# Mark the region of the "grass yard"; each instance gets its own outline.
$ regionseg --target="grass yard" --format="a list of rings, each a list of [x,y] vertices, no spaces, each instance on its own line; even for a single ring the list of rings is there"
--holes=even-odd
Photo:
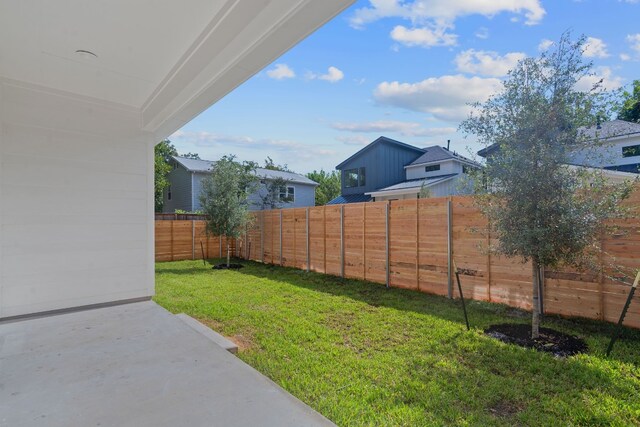
[[[249,262],[239,271],[215,271],[197,261],[164,262],[156,265],[156,302],[175,313],[185,312],[239,343],[239,357],[340,426],[383,425],[387,426],[456,425],[640,425],[640,331],[626,329],[609,359],[603,357],[613,326],[591,321],[547,318],[543,325],[585,338],[590,353],[563,359],[502,343],[483,335],[482,330],[493,323],[530,321],[528,314],[497,304],[468,302],[472,331],[466,331],[460,304],[442,297],[395,289],[386,289],[381,285]]]

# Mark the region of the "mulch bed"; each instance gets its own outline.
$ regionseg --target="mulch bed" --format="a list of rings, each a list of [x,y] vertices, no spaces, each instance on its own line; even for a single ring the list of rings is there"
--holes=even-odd
[[[519,345],[523,347],[537,349],[535,350],[551,353],[557,357],[566,357],[585,352],[588,350],[586,343],[580,338],[562,333],[548,328],[540,328],[540,334],[538,339],[534,340],[531,337],[531,326],[528,324],[499,324],[491,326],[484,331],[486,335],[490,336],[504,342]]]
[[[226,263],[222,263],[224,264],[218,264],[213,266],[212,269],[216,270],[231,269],[239,269],[244,267],[244,265],[240,264],[231,263],[228,267]]]

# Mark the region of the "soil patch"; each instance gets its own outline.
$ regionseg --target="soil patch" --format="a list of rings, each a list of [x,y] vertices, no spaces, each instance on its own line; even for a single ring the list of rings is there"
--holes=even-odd
[[[503,418],[510,418],[516,415],[523,410],[523,405],[515,401],[503,400],[495,403],[495,404],[488,408],[489,412],[498,417]]]
[[[221,263],[223,264],[218,264],[213,266],[212,269],[218,270],[229,269],[239,269],[244,267],[244,265],[240,264],[231,263],[228,267],[226,263]]]
[[[562,333],[548,328],[540,328],[540,337],[534,341],[531,337],[531,326],[527,324],[499,324],[491,326],[485,330],[485,334],[504,342],[519,345],[523,347],[536,349],[537,350],[551,353],[557,357],[566,357],[581,353],[586,352],[588,348],[585,342],[580,338]]]

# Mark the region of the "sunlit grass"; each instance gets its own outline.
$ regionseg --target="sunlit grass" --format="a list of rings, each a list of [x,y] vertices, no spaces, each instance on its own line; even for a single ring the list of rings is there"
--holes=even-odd
[[[460,302],[416,292],[385,288],[377,284],[252,263],[237,271],[215,271],[197,260],[156,264],[156,301],[174,313],[185,312],[240,343],[239,357],[339,425],[640,425],[640,331],[626,330],[610,358],[603,357],[613,326],[585,320],[545,319],[544,326],[583,337],[590,347],[589,353],[565,359],[501,343],[483,335],[482,330],[493,323],[529,321],[526,314],[502,305],[474,302],[467,302],[472,329],[466,332]]]

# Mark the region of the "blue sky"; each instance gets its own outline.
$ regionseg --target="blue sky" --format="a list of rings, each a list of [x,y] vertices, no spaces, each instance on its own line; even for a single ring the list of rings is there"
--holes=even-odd
[[[317,169],[333,170],[338,163],[381,135],[419,146],[444,145],[449,138],[453,149],[463,154],[481,148],[456,129],[468,112],[467,103],[484,100],[499,87],[501,77],[522,57],[536,55],[566,30],[571,30],[575,38],[582,34],[590,38],[585,56],[594,62],[594,69],[611,89],[626,85],[640,76],[640,0],[431,0],[411,1],[389,0],[360,0],[170,137],[180,152],[198,152],[202,158],[214,160],[225,154],[236,154],[239,159],[262,162],[268,156],[298,172],[304,173]]]

